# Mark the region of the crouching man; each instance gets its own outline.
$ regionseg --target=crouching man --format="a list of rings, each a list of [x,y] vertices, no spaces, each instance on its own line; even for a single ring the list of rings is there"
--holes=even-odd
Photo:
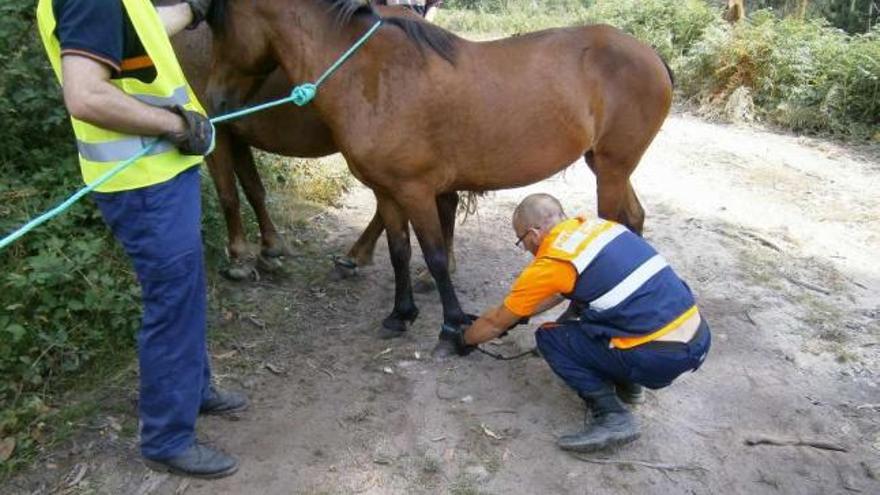
[[[601,219],[567,218],[559,201],[549,194],[534,194],[524,199],[514,211],[512,223],[518,239],[516,244],[534,255],[534,259],[519,276],[503,304],[486,312],[463,332],[446,331],[442,337],[454,341],[459,355],[467,354],[477,345],[496,338],[523,319],[544,312],[568,298],[577,310],[575,319],[543,325],[536,332],[537,347],[547,363],[586,403],[592,414],[587,413],[584,430],[560,437],[558,444],[562,449],[580,452],[589,452],[631,442],[640,435],[636,419],[621,402],[636,403],[643,401],[642,386],[657,390],[667,386],[684,372],[698,370],[710,347],[710,330],[697,309],[691,290],[648,243],[622,225]]]

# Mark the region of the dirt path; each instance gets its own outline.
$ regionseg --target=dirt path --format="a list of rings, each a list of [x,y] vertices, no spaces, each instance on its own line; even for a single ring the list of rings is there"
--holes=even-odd
[[[829,143],[711,124],[679,114],[670,118],[636,173],[635,184],[648,213],[646,236],[691,285],[714,332],[713,350],[700,373],[686,375],[668,389],[650,394],[646,403],[636,409],[645,433],[635,444],[591,458],[636,461],[632,464],[593,464],[558,451],[554,438],[581,425],[582,405],[538,357],[502,363],[480,355],[438,363],[429,359],[441,316],[437,294],[418,295],[422,316],[403,340],[377,341],[375,329],[392,304],[393,280],[383,241],[375,263],[357,279],[334,282],[325,277],[326,253],[349,245],[374,211],[370,193],[359,187],[346,198],[345,207],[323,214],[290,236],[303,256],[290,262],[288,276],[270,278],[245,288],[220,282],[213,289],[214,323],[231,329],[212,349],[221,382],[248,388],[255,406],[236,421],[209,418],[201,423],[200,434],[243,459],[237,476],[214,482],[188,481],[150,473],[138,461],[133,438],[102,435],[87,449],[86,474],[75,485],[61,476],[78,468],[70,460],[54,459],[57,475],[41,478],[47,491],[154,494],[421,493],[792,493],[880,493],[880,295],[880,165]],[[514,248],[508,218],[516,202],[530,191],[554,192],[570,210],[595,211],[593,178],[582,164],[530,188],[496,193],[482,201],[478,215],[457,229],[457,285],[466,310],[475,312],[499,301],[526,257]],[[746,438],[764,436],[824,440],[846,448],[844,453],[800,446],[745,445]],[[508,355],[532,346],[531,328],[493,348]],[[11,492],[32,493],[40,486],[25,475]]]

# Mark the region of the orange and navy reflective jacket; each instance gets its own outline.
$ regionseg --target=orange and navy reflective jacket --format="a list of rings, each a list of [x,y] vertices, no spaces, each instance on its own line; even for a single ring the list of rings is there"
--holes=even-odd
[[[645,241],[620,224],[598,218],[594,219],[571,218],[555,226],[542,242],[533,261],[517,279],[504,303],[509,310],[519,316],[530,316],[542,301],[556,294],[561,294],[579,304],[581,320],[588,324],[583,327],[598,337],[608,337],[615,348],[629,348],[657,338],[676,329],[679,325],[697,312],[693,296],[689,288],[675,273],[665,260]]]

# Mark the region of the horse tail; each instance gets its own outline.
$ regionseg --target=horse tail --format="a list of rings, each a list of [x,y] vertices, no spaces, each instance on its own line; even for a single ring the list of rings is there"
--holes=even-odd
[[[486,193],[470,191],[458,192],[459,198],[458,214],[462,216],[462,224],[472,215],[476,213],[478,204],[478,199]]]
[[[673,89],[675,88],[675,78],[674,73],[670,66],[667,62],[659,52],[657,52],[657,54],[666,69],[667,72]]]

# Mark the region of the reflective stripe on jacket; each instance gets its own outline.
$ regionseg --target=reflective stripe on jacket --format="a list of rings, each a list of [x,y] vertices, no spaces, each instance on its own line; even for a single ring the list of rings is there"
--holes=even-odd
[[[573,218],[556,225],[536,255],[571,263],[578,274],[574,287],[567,297],[579,303],[583,320],[599,324],[600,328],[607,329],[602,335],[610,338],[613,347],[628,348],[660,337],[674,330],[689,318],[697,314],[694,298],[689,288],[675,273],[665,260],[645,241],[620,224],[598,218],[588,220]]]
[[[188,84],[176,58],[163,25],[152,3],[148,0],[122,0],[125,9],[146,52],[156,69],[156,76],[152,81],[146,82],[130,77],[111,79],[111,83],[127,94],[149,105],[158,106],[181,105],[190,110],[206,114]],[[118,164],[134,155],[156,138],[125,134],[102,128],[71,117],[71,121],[76,138],[82,175],[85,182],[90,184]],[[182,155],[169,143],[161,142],[151,152],[98,188],[97,192],[115,192],[140,188],[164,182],[174,177],[182,171],[202,161],[203,157]],[[61,47],[55,32],[57,24],[51,0],[40,0],[37,9],[37,18],[40,34],[49,59],[59,81],[63,85],[61,66]]]

